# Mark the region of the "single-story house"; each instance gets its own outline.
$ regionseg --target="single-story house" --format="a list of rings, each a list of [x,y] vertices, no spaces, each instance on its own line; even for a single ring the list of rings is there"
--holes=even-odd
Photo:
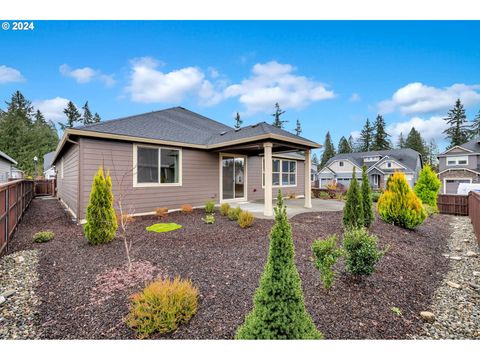
[[[263,122],[257,124],[236,129],[181,107],[167,109],[74,128],[66,129],[51,162],[56,167],[58,196],[63,203],[80,222],[84,219],[94,176],[101,164],[111,174],[114,196],[121,192],[125,195],[124,208],[136,215],[152,214],[157,207],[165,207],[171,210],[178,209],[184,204],[200,207],[208,200],[218,203],[247,201],[264,199],[264,212],[267,217],[273,214],[272,201],[278,189],[305,196],[305,207],[311,207],[311,179],[308,165],[306,172],[304,164],[311,163],[311,149],[321,147],[317,143]],[[296,151],[302,151],[304,155],[299,155]]]
[[[0,182],[7,182],[12,175],[12,166],[14,165],[18,165],[16,161],[6,154],[4,152],[0,151]]]
[[[362,166],[367,165],[368,179],[373,189],[385,188],[388,177],[396,171],[400,171],[404,172],[408,182],[412,188],[417,180],[420,172],[423,166],[423,161],[420,153],[412,149],[406,148],[402,149],[398,149],[340,154],[332,157],[318,173],[319,188],[326,187],[328,183],[334,182],[339,183],[348,188],[352,177],[353,170],[355,169],[357,178],[361,180]]]
[[[50,180],[50,179],[54,179],[56,176],[55,166],[53,166],[52,162],[55,151],[51,151],[53,152],[46,153],[44,156],[44,165],[43,163],[44,172],[43,170],[44,178]]]
[[[15,167],[12,167],[11,172],[10,179],[23,179],[25,176],[25,172]]]

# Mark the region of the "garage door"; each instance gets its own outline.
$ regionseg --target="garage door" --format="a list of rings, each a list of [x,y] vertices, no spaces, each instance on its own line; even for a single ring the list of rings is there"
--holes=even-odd
[[[451,180],[447,179],[446,181],[445,179],[446,187],[446,193],[449,194],[457,194],[458,185],[461,183],[469,183],[472,181],[468,180]]]

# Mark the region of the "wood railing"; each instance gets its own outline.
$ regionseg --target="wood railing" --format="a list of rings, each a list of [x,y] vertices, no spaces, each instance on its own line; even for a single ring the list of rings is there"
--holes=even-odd
[[[7,249],[9,240],[10,240],[17,226],[20,221],[34,196],[34,182],[30,180],[16,180],[1,184],[0,185],[0,256]]]
[[[469,216],[473,226],[477,240],[477,241],[480,245],[480,193],[473,191],[469,193],[468,198]]]

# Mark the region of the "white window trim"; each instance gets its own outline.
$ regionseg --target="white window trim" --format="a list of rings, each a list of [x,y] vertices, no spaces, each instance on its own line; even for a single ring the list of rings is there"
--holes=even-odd
[[[272,183],[272,188],[280,188],[297,187],[298,185],[298,161],[293,159],[276,157],[272,157],[272,161],[275,160],[280,160],[280,166],[279,177],[280,185],[273,185]],[[287,161],[291,161],[295,162],[295,185],[282,185],[282,162],[283,160]],[[265,187],[264,182],[264,159],[262,156],[262,189],[266,188]],[[272,169],[272,174],[278,172],[273,172],[273,166]],[[273,180],[273,175],[272,177],[272,182]]]
[[[159,146],[143,144],[133,144],[133,188],[156,187],[177,187],[182,186],[183,163],[183,159],[182,148],[178,148],[165,146]],[[159,151],[158,161],[159,181],[158,183],[137,183],[137,163],[138,147],[145,148],[149,148],[158,149]],[[160,174],[161,168],[161,149],[174,150],[179,150],[179,166],[178,183],[161,183],[161,178]]]
[[[469,164],[469,156],[467,155],[464,155],[460,156],[447,156],[446,159],[446,166],[464,166]],[[454,162],[455,160],[455,164],[449,164],[449,159],[453,159]],[[459,160],[460,162],[462,160],[466,160],[466,163],[464,164],[459,164]]]

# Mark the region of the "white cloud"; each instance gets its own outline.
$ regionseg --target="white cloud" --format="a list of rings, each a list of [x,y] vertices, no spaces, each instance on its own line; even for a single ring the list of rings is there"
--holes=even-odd
[[[354,93],[350,96],[349,100],[352,102],[357,102],[361,100],[361,98],[359,94],[355,93]]]
[[[69,100],[64,98],[56,97],[51,99],[37,100],[33,101],[32,104],[34,107],[42,112],[46,119],[55,122],[61,121],[65,119],[65,115],[63,111],[66,107],[69,101]]]
[[[425,85],[419,82],[415,82],[407,85],[397,90],[393,95],[391,99],[383,101],[379,103],[379,109],[380,113],[386,113],[398,111],[404,114],[414,114],[429,113],[437,111],[445,110],[452,107],[457,99],[461,99],[465,106],[480,103],[480,85],[454,84],[448,87],[440,88]]]
[[[442,132],[446,129],[447,125],[445,120],[441,117],[437,116],[433,116],[428,119],[424,119],[419,117],[414,117],[407,121],[399,122],[392,124],[387,127],[387,131],[391,136],[392,141],[395,143],[401,132],[405,139],[413,126],[421,135],[423,139],[427,140],[434,139],[440,141],[446,136]]]
[[[114,85],[115,81],[113,75],[114,74],[107,75],[98,70],[95,70],[90,67],[86,67],[74,69],[71,69],[69,65],[63,63],[59,68],[60,73],[64,76],[73,78],[76,82],[81,84],[88,83],[92,81],[97,79],[103,82],[106,86],[110,87]]]
[[[0,65],[0,84],[4,84],[14,82],[21,82],[25,81],[25,79],[19,70],[18,70],[4,65]]]
[[[333,91],[329,90],[322,84],[314,81],[304,76],[294,75],[295,69],[291,64],[281,64],[275,61],[266,63],[253,65],[251,77],[240,82],[229,86],[224,90],[224,98],[238,97],[239,102],[245,106],[247,114],[271,111],[274,103],[279,102],[283,108],[302,108],[315,101],[319,101],[333,98],[335,95]]]
[[[157,69],[160,63],[154,59],[149,57],[145,57],[132,61],[132,65],[131,84],[125,89],[130,94],[133,101],[146,103],[159,102],[163,103],[180,102],[189,94],[198,94],[199,89],[204,88],[209,91],[212,89],[204,82],[205,75],[201,70],[195,67],[187,67],[169,72],[163,72]]]

